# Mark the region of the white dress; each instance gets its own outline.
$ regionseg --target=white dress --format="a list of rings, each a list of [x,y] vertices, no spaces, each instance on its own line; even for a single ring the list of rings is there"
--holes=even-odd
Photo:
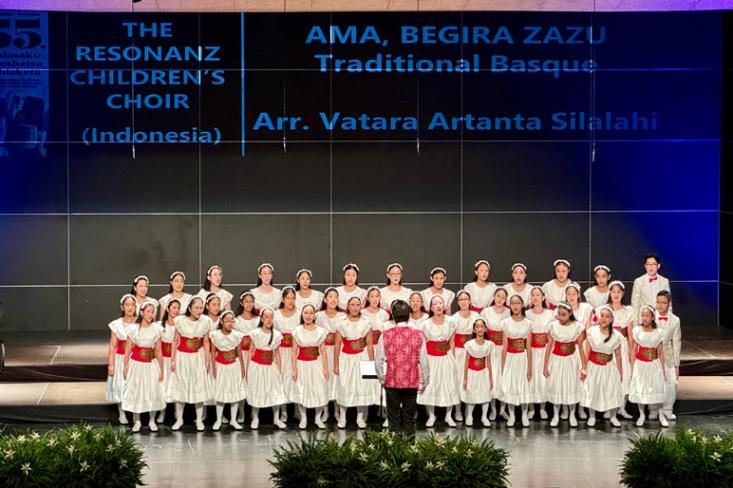
[[[467,371],[467,384],[464,390],[462,380],[459,389],[461,401],[468,404],[482,404],[491,400],[492,396],[487,368],[477,370],[469,368]],[[463,345],[466,353],[462,362],[456,362],[457,369],[460,369],[463,375],[466,359],[469,355],[473,358],[483,360],[486,364],[490,364],[490,359],[491,353],[495,346],[491,341],[485,340],[480,346],[474,338]]]
[[[513,282],[510,282],[503,286],[503,287],[507,293],[507,298],[506,302],[508,305],[512,296],[519,295],[523,299],[524,305],[528,308],[531,304],[530,300],[531,296],[531,291],[532,287],[527,283],[525,283],[524,289],[521,291],[516,290],[513,285]]]
[[[385,323],[389,321],[389,315],[384,309],[378,309],[376,313],[369,312],[366,308],[361,311],[362,316],[369,322],[372,333],[373,346],[376,348],[379,338],[384,330]]]
[[[336,400],[339,405],[345,407],[354,407],[378,404],[380,395],[380,385],[376,379],[362,379],[360,361],[369,361],[368,349],[366,345],[366,340],[371,328],[369,322],[361,316],[358,321],[354,322],[345,317],[338,325],[337,330],[342,338],[342,346],[339,356],[339,374],[337,378],[337,387]],[[350,340],[364,340],[364,346],[361,352],[355,354],[344,352],[351,349],[343,339]]]
[[[151,297],[145,297],[144,299],[140,300],[137,298],[135,298],[136,306],[136,316],[140,315],[141,306],[147,303],[151,303],[155,305],[156,309],[156,314],[159,313],[157,309],[158,305],[158,301]]]
[[[380,289],[380,306],[384,309],[390,311],[392,302],[398,299],[400,299],[408,303],[409,303],[409,298],[413,291],[407,287],[401,286],[399,290],[395,292],[390,289],[388,285]],[[429,302],[424,304],[425,308],[429,308]]]
[[[584,302],[580,302],[577,310],[573,310],[573,314],[576,320],[585,327],[586,322],[591,319],[594,311],[592,306],[589,304]],[[555,309],[555,316],[557,315]]]
[[[505,307],[502,313],[498,313],[491,307],[487,307],[480,313],[487,325],[486,337],[491,340],[491,334],[489,329],[497,333],[497,340],[493,341],[496,347],[492,349],[491,359],[492,375],[494,387],[493,397],[503,401],[501,386],[502,368],[502,341],[497,332],[503,333],[503,320],[510,316],[510,311]]]
[[[532,335],[538,338],[531,337],[531,344],[545,342],[544,347],[536,346],[531,346],[532,350],[532,376],[530,384],[530,403],[541,403],[546,401],[546,379],[544,375],[544,360],[546,351],[547,335],[549,331],[548,325],[554,319],[554,315],[552,311],[548,309],[544,309],[542,313],[538,314],[529,309],[526,313],[527,317],[532,323]]]
[[[421,317],[416,319],[412,318],[412,314],[408,320],[408,325],[416,329],[421,330],[422,330],[422,324],[429,318],[429,314],[424,312],[423,313]]]
[[[506,403],[512,405],[518,405],[530,402],[530,383],[527,378],[528,368],[527,356],[526,352],[517,353],[507,352],[502,377],[502,400]],[[532,326],[532,322],[526,318],[516,321],[510,317],[503,320],[502,325],[503,330],[509,342],[520,339],[524,339],[525,343],[525,347],[529,345],[530,334]]]
[[[629,386],[631,374],[631,366],[629,358],[629,339],[624,335],[628,324],[632,319],[634,315],[633,307],[624,304],[621,309],[613,311],[614,317],[613,328],[622,336],[621,347],[622,367],[623,371],[622,388],[624,395],[629,395]],[[599,311],[596,309],[596,316],[599,316]]]
[[[116,335],[118,342],[118,351],[122,351],[122,353],[115,353],[114,364],[115,372],[114,376],[108,376],[106,384],[106,393],[105,397],[107,401],[119,403],[122,399],[123,391],[125,382],[123,374],[124,362],[124,344],[127,339],[126,329],[130,324],[124,322],[122,318],[118,318],[108,324],[108,328]]]
[[[309,304],[315,307],[316,311],[320,309],[323,301],[324,296],[322,292],[316,290],[310,289],[311,291],[310,295],[306,298],[302,297],[299,292],[296,292],[296,307],[298,310],[302,310],[304,306]]]
[[[443,299],[445,308],[447,310],[449,309],[455,297],[455,293],[451,290],[444,288],[441,289],[440,293],[436,293],[429,287],[420,292],[424,304],[430,304],[431,299],[435,296],[439,296]]]
[[[242,377],[241,365],[237,354],[236,347],[240,344],[244,334],[234,329],[227,335],[220,329],[214,331],[209,334],[209,338],[213,345],[221,353],[215,353],[213,360],[216,361],[216,376],[213,382],[213,401],[223,403],[233,403],[241,401],[246,398],[246,382]],[[216,359],[219,355],[223,356],[223,360],[229,364],[224,364]]]
[[[168,386],[170,382],[171,373],[170,369],[170,365],[173,343],[175,336],[175,326],[169,325],[163,326],[161,322],[157,322],[161,327],[163,331],[160,339],[161,341],[161,347],[163,358],[163,366],[164,376],[163,387],[164,401],[169,404],[173,401],[168,396]]]
[[[612,330],[610,339],[606,342],[607,336],[602,334],[599,326],[594,326],[587,330],[587,340],[591,351],[611,356],[611,360],[603,366],[589,360],[586,368],[587,376],[582,385],[582,395],[581,406],[598,411],[605,411],[617,408],[624,404],[624,395],[614,353],[619,350],[624,339],[618,332]]]
[[[599,292],[596,286],[593,286],[585,290],[584,295],[586,302],[588,303],[595,309],[608,303],[609,291],[608,289],[604,293]]]
[[[367,290],[358,286],[356,286],[353,290],[349,291],[345,291],[345,286],[342,285],[336,288],[338,294],[338,298],[339,302],[338,307],[344,312],[347,308],[348,302],[351,298],[355,296],[359,298],[362,302],[362,307],[366,302]]]
[[[496,288],[497,290],[497,285],[493,283],[487,283],[486,286],[482,287],[476,284],[476,282],[472,282],[467,284],[463,289],[471,295],[471,304],[473,308],[482,309],[488,307],[493,299]]]
[[[573,353],[565,357],[551,352],[548,364],[548,368],[550,375],[547,379],[545,387],[546,395],[546,400],[554,404],[569,405],[577,403],[581,400],[581,381],[579,376],[581,367],[581,362],[579,349],[580,345],[575,343],[584,330],[583,325],[576,321],[563,326],[555,319],[548,326],[550,335],[554,341],[575,344]]]
[[[666,386],[663,369],[659,360],[655,359],[651,361],[643,361],[637,358],[634,363],[629,388],[629,401],[639,404],[662,404],[666,396]],[[663,342],[664,337],[662,329],[656,328],[649,332],[644,331],[642,327],[635,327],[633,330],[633,338],[640,347],[655,348]]]
[[[275,361],[268,365],[257,363],[253,358],[257,349],[277,354],[282,338],[282,334],[274,328],[271,332],[267,332],[262,328],[257,328],[248,333],[251,339],[252,345],[248,366],[247,379],[247,401],[252,407],[259,408],[271,407],[287,403],[287,398],[284,392],[281,373],[277,368]]]
[[[273,327],[282,334],[283,340],[280,346],[279,350],[281,365],[282,380],[285,396],[288,397],[293,384],[292,375],[292,333],[299,324],[299,314],[296,310],[292,316],[286,317],[283,313],[283,309],[278,309],[274,315]]]
[[[554,309],[561,301],[565,300],[565,289],[568,283],[569,284],[573,282],[567,279],[566,286],[558,286],[553,279],[543,284],[542,288],[545,294],[546,301],[549,306]]]
[[[453,354],[449,349],[445,355],[432,355],[428,343],[428,360],[430,375],[429,382],[423,393],[417,397],[417,404],[444,407],[454,406],[460,402],[459,391],[456,384],[455,377],[456,362]],[[429,318],[422,323],[422,329],[426,341],[444,342],[448,343],[455,330],[455,325],[449,317],[445,317],[444,323],[439,325],[434,322],[433,318]]]
[[[192,295],[184,292],[180,298],[176,298],[180,303],[180,313],[184,314],[192,297]],[[171,300],[175,298],[171,292],[162,297],[158,300],[159,306],[159,315],[161,310],[165,310],[168,304]],[[205,300],[205,297],[202,299]]]
[[[481,318],[477,312],[469,310],[469,317],[462,317],[458,311],[450,317],[455,324],[454,339],[455,348],[454,354],[456,365],[455,371],[457,388],[461,391],[463,383],[463,377],[466,352],[463,345],[472,339],[473,325],[476,319]]]
[[[329,401],[336,400],[336,395],[337,383],[333,370],[335,336],[338,324],[347,316],[342,312],[338,312],[332,317],[328,317],[325,311],[320,311],[316,313],[316,324],[326,330],[327,334],[324,344],[324,348],[327,356],[327,361],[329,373],[328,387],[329,397]]]
[[[175,318],[175,326],[181,338],[179,348],[176,352],[176,371],[172,373],[169,381],[167,398],[174,402],[195,403],[210,401],[212,395],[212,389],[211,378],[206,369],[203,339],[208,333],[210,329],[210,319],[202,315],[196,322],[189,317],[182,315]],[[184,337],[192,339],[198,338],[201,345],[197,352],[184,352],[180,350],[181,346],[185,347],[187,342]]]
[[[306,408],[314,408],[321,407],[327,404],[329,400],[328,382],[323,373],[323,360],[320,356],[311,360],[297,359],[296,364],[298,373],[297,380],[293,383],[287,399],[293,403],[299,404]],[[327,333],[324,328],[316,326],[314,330],[309,331],[304,326],[300,325],[293,331],[294,347],[312,347],[319,348],[325,340]]]
[[[161,327],[155,323],[143,328],[138,324],[132,324],[126,328],[128,340],[132,342],[133,346],[138,346],[145,349],[152,359],[149,363],[129,358],[127,379],[123,390],[122,409],[129,412],[138,413],[158,411],[165,408],[162,385],[159,376],[161,371],[159,363],[155,357],[155,345],[163,332]],[[131,356],[135,355],[134,350]]]
[[[277,288],[273,287],[269,293],[262,292],[259,288],[254,288],[248,291],[255,297],[255,307],[258,311],[268,307],[277,310],[282,299],[281,290]]]
[[[233,295],[225,289],[221,288],[216,292],[214,292],[220,300],[221,304],[221,311],[225,310],[227,306],[231,304],[231,300],[233,299]],[[201,288],[197,294],[205,303],[208,296],[212,292]],[[182,314],[186,311],[182,308]]]

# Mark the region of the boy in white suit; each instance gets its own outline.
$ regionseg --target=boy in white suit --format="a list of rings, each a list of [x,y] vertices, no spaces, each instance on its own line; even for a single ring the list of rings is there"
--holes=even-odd
[[[655,254],[648,254],[645,256],[644,265],[647,273],[639,277],[633,282],[632,292],[631,305],[634,310],[635,325],[640,324],[640,313],[641,307],[646,305],[655,308],[657,295],[661,291],[665,291],[671,292],[669,280],[658,273],[661,266],[661,259]]]
[[[663,341],[665,363],[667,382],[667,395],[661,410],[667,419],[675,421],[676,417],[673,413],[673,408],[676,398],[676,392],[679,375],[679,371],[681,351],[681,325],[679,317],[673,314],[670,309],[671,305],[671,295],[668,291],[664,290],[658,293],[656,297],[656,322],[663,332],[664,342]]]

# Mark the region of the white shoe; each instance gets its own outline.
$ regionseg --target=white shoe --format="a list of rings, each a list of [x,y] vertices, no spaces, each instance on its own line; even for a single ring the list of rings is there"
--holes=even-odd
[[[609,410],[606,410],[604,413],[603,418],[607,420],[611,418],[611,414]]]
[[[196,429],[197,431],[201,432],[205,430],[205,427],[203,421],[199,420],[198,419],[195,423]]]
[[[505,409],[502,409],[499,415],[506,420],[507,420],[511,417],[510,416],[506,411]]]
[[[673,421],[677,419],[676,415],[672,412],[668,411],[666,411],[665,410],[664,415],[667,420],[671,420]]]
[[[533,418],[535,415],[535,410],[534,408],[530,408],[529,410],[528,408],[528,412],[527,414],[528,418]]]
[[[658,415],[658,419],[661,426],[667,428],[665,427],[669,427],[669,424],[665,416],[661,411]]]
[[[276,427],[283,430],[287,428],[286,425],[282,421],[278,419],[274,419],[274,421],[273,422]]]
[[[471,417],[469,417],[465,419],[465,426],[470,427],[473,425],[473,418]]]
[[[138,421],[134,423],[132,427],[132,432],[135,433],[139,432],[141,429],[141,423],[142,422]]]
[[[430,415],[428,418],[428,419],[425,424],[426,428],[430,428],[434,426],[436,420],[436,416],[434,415]]]
[[[541,409],[540,412],[540,418],[543,420],[547,420],[548,418],[548,414],[546,410],[545,409]]]
[[[344,417],[343,422],[340,418],[337,423],[337,427],[340,429],[345,429],[346,425],[346,420]]]
[[[529,427],[530,423],[527,413],[523,413],[522,416],[521,423],[522,421],[522,426],[526,428],[527,427]]]
[[[558,413],[555,413],[550,423],[550,426],[553,427],[557,427],[559,424],[560,418]]]
[[[587,419],[588,417],[588,415],[586,411],[585,412],[585,408],[579,407],[579,418],[583,420]]]
[[[365,421],[362,419],[357,418],[357,427],[360,429],[366,429],[367,425]]]
[[[329,416],[328,412],[328,408],[329,407],[325,406],[323,411],[320,417],[321,421],[321,422],[325,422],[328,420]]]
[[[383,429],[384,428],[388,428],[389,426],[389,424],[388,419],[385,419],[382,424]]]
[[[569,425],[574,428],[578,426],[578,423],[575,415],[571,413],[569,416]]]
[[[619,410],[618,415],[627,420],[629,420],[633,419],[633,416],[624,410]]]
[[[223,422],[222,421],[221,419],[217,419],[213,425],[212,428],[214,431],[219,431]]]
[[[177,431],[180,430],[183,425],[183,420],[177,420],[171,427],[173,431]]]
[[[656,410],[652,410],[649,414],[649,419],[652,420],[657,420],[659,416],[659,412]]]
[[[510,415],[509,413],[509,417],[507,421],[507,427],[513,427],[515,424],[515,416],[513,412]]]
[[[226,425],[229,424],[229,420],[225,417],[222,417],[222,424]]]
[[[157,423],[164,423],[165,417],[165,411],[163,411],[157,415]]]
[[[610,421],[611,425],[617,428],[621,428],[621,424],[617,418],[617,417],[614,416],[610,418]]]
[[[118,419],[120,424],[123,425],[128,425],[128,421],[127,416],[123,413],[122,415],[121,413]]]
[[[446,416],[445,420],[446,424],[450,427],[456,427],[457,424],[456,423],[451,416]]]
[[[457,410],[455,414],[455,421],[458,422],[463,422],[464,420],[464,418],[460,409],[457,409]]]
[[[299,423],[299,427],[301,430],[305,430],[307,427],[307,419],[303,418],[302,417]]]
[[[284,408],[280,416],[280,421],[283,423],[287,423],[288,419],[288,415],[286,410]]]
[[[587,426],[590,427],[594,427],[596,423],[596,417],[595,415],[591,415],[588,419],[587,422]]]
[[[488,428],[489,427],[491,426],[491,423],[489,419],[485,417],[483,419],[482,417],[482,422],[483,426]]]
[[[245,419],[245,417],[243,413],[240,415],[238,415],[236,421],[240,424],[244,423]]]
[[[255,418],[253,418],[250,424],[250,429],[255,430],[257,430],[259,425],[259,420],[256,416]]]
[[[325,429],[326,427],[326,425],[322,422],[320,418],[317,417],[314,422],[316,426],[320,429]]]
[[[642,427],[644,425],[645,421],[645,416],[643,412],[642,412],[636,422],[636,426],[638,427]]]
[[[151,432],[158,432],[158,427],[156,423],[153,419],[151,419],[148,425]]]
[[[496,410],[492,409],[489,418],[492,422],[493,421],[495,420],[497,415]]]
[[[232,419],[230,422],[230,426],[236,430],[242,430],[243,427],[242,426],[236,419]]]

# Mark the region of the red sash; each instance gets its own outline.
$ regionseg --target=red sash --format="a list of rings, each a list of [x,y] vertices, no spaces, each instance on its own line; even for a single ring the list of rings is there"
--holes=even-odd
[[[226,351],[222,351],[216,348],[215,360],[221,364],[227,365],[234,363],[237,359],[237,354],[236,349]]]
[[[192,353],[196,353],[200,350],[203,345],[203,339],[199,337],[190,338],[188,337],[180,336],[179,344],[177,350],[181,352]]]
[[[293,346],[293,342],[292,333],[282,333],[283,337],[280,344],[280,347],[285,348],[292,348]]]
[[[155,350],[151,347],[143,347],[136,345],[134,345],[131,352],[131,359],[140,362],[146,363],[150,363],[155,356]]]
[[[456,348],[464,348],[465,343],[472,339],[472,334],[455,334],[454,339],[454,343]]]
[[[334,346],[335,344],[335,333],[328,333],[324,341],[324,345],[329,346]]]
[[[552,353],[559,356],[565,357],[574,354],[576,347],[576,342],[563,342],[555,341]]]
[[[313,361],[317,359],[320,355],[319,348],[316,346],[310,346],[302,347],[302,346],[298,348],[298,352],[297,359],[303,361]]]
[[[358,354],[362,352],[366,346],[366,338],[362,338],[351,340],[346,338],[342,338],[342,352],[348,354]]]
[[[269,350],[255,349],[255,350],[251,357],[252,361],[262,365],[272,365],[273,361],[273,351]]]
[[[548,333],[531,333],[531,347],[536,348],[543,348],[547,346],[548,340]]]
[[[474,311],[480,314],[482,312],[484,308],[475,306],[473,304],[468,308],[472,311]]]
[[[612,360],[613,356],[612,354],[601,353],[593,350],[592,349],[588,357],[589,361],[595,364],[600,366],[604,366]]]
[[[243,351],[247,351],[251,348],[252,341],[250,336],[244,336],[241,341],[240,343],[240,347]]]
[[[656,347],[647,347],[639,346],[639,348],[636,355],[636,359],[646,362],[651,362],[658,358],[658,352]]]
[[[428,340],[426,343],[427,354],[433,356],[446,356],[450,348],[450,344],[448,340],[442,341],[432,341]]]
[[[372,342],[376,345],[378,342],[381,336],[382,332],[381,330],[372,329],[371,331],[373,340]]]
[[[526,338],[521,338],[515,339],[509,338],[507,344],[507,352],[512,353],[524,353],[526,350]]]
[[[619,332],[625,337],[627,337],[628,333],[627,329],[625,327],[619,326],[613,326],[613,329]]]
[[[487,328],[487,338],[492,341],[496,345],[501,346],[503,341],[503,331],[498,330],[494,330],[489,328],[488,330]]]
[[[126,340],[120,340],[118,337],[118,340],[116,348],[116,353],[119,354],[124,355],[125,353]]]
[[[474,357],[469,354],[467,355],[468,365],[468,369],[476,371],[481,371],[486,369],[486,364],[487,358],[485,357],[480,358]]]
[[[161,345],[162,353],[163,357],[171,358],[172,356],[172,343],[170,342],[161,341]]]
[[[555,304],[549,303],[548,304],[548,309],[552,311],[553,311],[558,307]]]

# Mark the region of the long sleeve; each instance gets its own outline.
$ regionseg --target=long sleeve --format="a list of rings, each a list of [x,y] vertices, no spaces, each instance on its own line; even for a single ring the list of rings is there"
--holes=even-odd
[[[674,331],[673,340],[674,357],[674,361],[675,367],[680,367],[681,349],[681,324],[679,320],[677,320],[677,325]]]
[[[383,341],[385,335],[381,334],[376,348],[374,360],[375,360],[375,368],[377,373],[378,379],[381,384],[384,384],[385,378],[385,366],[386,360]]]
[[[638,324],[639,318],[639,314],[641,306],[641,291],[642,281],[638,278],[633,282],[632,288],[631,305],[634,311],[634,325]]]
[[[430,374],[430,370],[427,353],[425,340],[423,339],[420,347],[419,364],[421,373],[423,388],[429,384]]]

